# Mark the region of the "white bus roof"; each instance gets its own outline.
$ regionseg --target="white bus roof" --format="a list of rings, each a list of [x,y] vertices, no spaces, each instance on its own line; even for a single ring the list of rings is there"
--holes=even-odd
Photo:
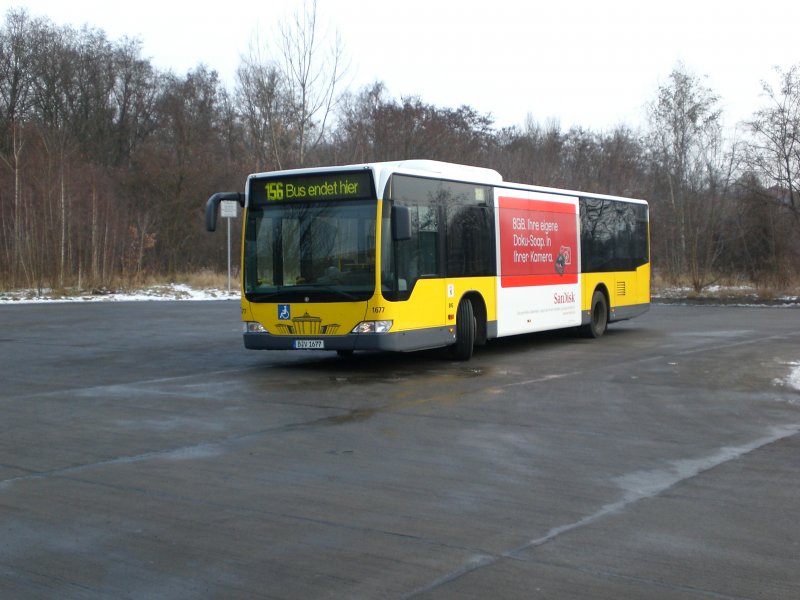
[[[425,159],[406,160],[306,168],[252,174],[247,178],[281,175],[299,175],[331,171],[369,169],[373,171],[377,190],[383,190],[389,177],[394,173],[398,173],[428,177],[439,177],[444,179],[496,186],[505,188],[577,197],[587,197],[599,199],[619,200],[647,204],[645,200],[633,198],[526,184],[506,182],[497,170]]]

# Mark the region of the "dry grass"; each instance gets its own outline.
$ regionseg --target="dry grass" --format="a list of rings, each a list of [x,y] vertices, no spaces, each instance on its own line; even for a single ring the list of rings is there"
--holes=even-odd
[[[800,281],[794,281],[782,284],[769,283],[758,285],[749,280],[737,278],[720,278],[699,292],[695,292],[689,278],[667,279],[654,275],[651,285],[652,296],[669,298],[710,299],[733,300],[737,299],[770,300],[800,297]]]
[[[68,298],[84,296],[88,294],[99,295],[114,293],[133,293],[150,291],[168,287],[172,284],[179,285],[185,285],[195,290],[217,290],[224,291],[228,289],[228,277],[227,272],[215,272],[208,270],[193,273],[181,273],[172,277],[151,275],[140,277],[135,281],[125,281],[118,279],[103,285],[92,285],[85,282],[81,284],[67,284],[62,286],[44,287],[40,289],[32,289],[0,288],[0,292],[20,294],[24,298],[46,297],[51,298]],[[232,275],[230,285],[232,291],[240,290],[240,284],[237,276]]]
[[[120,289],[131,291],[144,289],[171,284],[182,284],[198,290],[227,289],[228,285],[228,277],[227,272],[217,272],[209,270],[204,270],[192,273],[180,273],[170,277],[164,276],[150,275],[139,278],[136,282],[129,285],[122,285],[116,286]],[[231,289],[239,289],[239,281],[237,275],[232,274],[231,281]]]
[[[227,272],[221,273],[204,270],[196,273],[187,273],[176,276],[174,283],[185,284],[194,289],[227,289],[228,283],[228,277]],[[240,285],[238,277],[232,274],[231,279],[231,288],[238,289]]]

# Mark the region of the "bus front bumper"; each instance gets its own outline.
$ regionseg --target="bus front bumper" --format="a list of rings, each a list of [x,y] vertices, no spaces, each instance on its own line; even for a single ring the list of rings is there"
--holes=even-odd
[[[397,332],[348,334],[341,336],[278,336],[263,332],[247,332],[243,334],[244,345],[247,349],[270,350],[289,350],[308,349],[342,351],[385,351],[404,352],[448,346],[456,342],[454,327],[440,327]]]

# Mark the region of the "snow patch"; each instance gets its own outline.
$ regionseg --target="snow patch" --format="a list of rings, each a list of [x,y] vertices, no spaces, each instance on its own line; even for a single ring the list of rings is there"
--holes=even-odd
[[[791,371],[786,379],[786,384],[796,390],[800,391],[800,362],[790,363],[792,367]]]
[[[240,299],[240,292],[237,288],[230,291],[219,289],[196,289],[184,284],[165,284],[134,291],[118,291],[98,290],[91,292],[83,292],[77,295],[61,296],[55,296],[52,290],[23,290],[8,292],[0,292],[0,305],[7,304],[23,304],[81,302],[101,302],[166,301],[178,300],[193,301]]]
[[[777,386],[786,386],[800,392],[800,361],[796,361],[794,362],[782,363],[789,366],[790,370],[788,374],[785,378],[777,378],[773,380],[773,384]]]

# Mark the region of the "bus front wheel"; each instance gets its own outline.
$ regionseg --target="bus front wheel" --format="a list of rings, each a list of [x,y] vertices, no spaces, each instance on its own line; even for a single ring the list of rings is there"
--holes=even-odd
[[[456,317],[456,342],[450,349],[451,357],[457,360],[469,360],[473,354],[477,328],[473,309],[471,301],[467,299],[462,299],[458,306]]]
[[[593,295],[591,305],[590,323],[585,326],[584,332],[587,337],[595,338],[599,338],[606,332],[608,323],[608,304],[604,294],[601,290],[596,290]]]

